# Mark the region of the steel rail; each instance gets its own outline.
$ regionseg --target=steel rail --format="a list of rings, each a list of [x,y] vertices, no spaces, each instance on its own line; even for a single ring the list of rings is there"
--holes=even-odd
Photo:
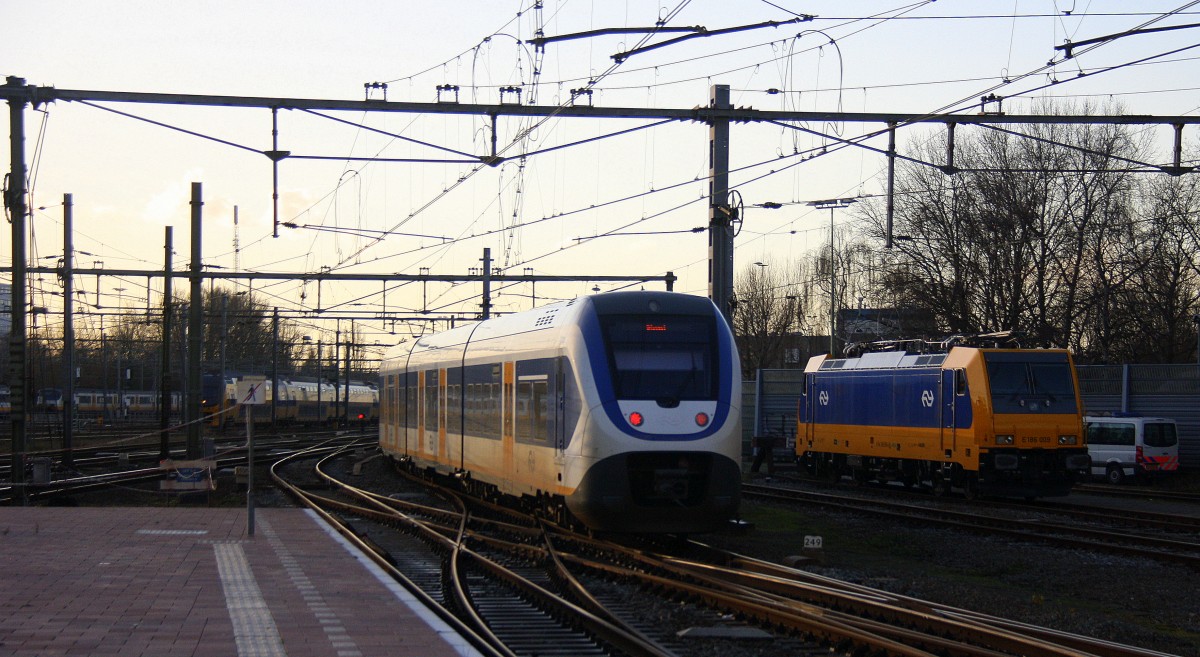
[[[1200,569],[1200,544],[1134,535],[1126,535],[1072,527],[1047,525],[1048,531],[1067,532],[1082,536],[1103,537],[1135,543],[1146,543],[1188,552],[1168,552],[1138,547],[1131,545],[1096,541],[1040,531],[1041,527],[1034,523],[1018,523],[1024,528],[1014,528],[1012,519],[992,517],[929,508],[874,499],[858,501],[829,494],[743,484],[743,495],[765,499],[793,502],[802,500],[809,503],[858,513],[920,521],[968,531],[998,534],[1089,550],[1098,550],[1130,556],[1176,562]]]
[[[461,611],[472,614],[481,627],[486,628],[484,620],[474,611],[464,574],[468,562],[538,600],[560,617],[570,618],[584,626],[590,635],[622,650],[628,655],[650,657],[671,657],[669,653],[640,633],[622,623],[610,614],[602,613],[568,601],[467,546],[470,541],[477,540],[494,546],[502,544],[468,529],[470,514],[466,509],[468,502],[477,503],[473,498],[465,498],[453,491],[440,489],[442,496],[451,498],[461,510],[461,519],[452,536],[437,535],[442,547],[449,552],[452,585]],[[325,472],[318,463],[318,474],[329,483],[337,486],[345,492],[382,508],[389,508],[396,501],[348,484]],[[508,543],[505,552],[523,552],[523,558],[541,562],[549,558],[546,551],[523,543]],[[518,531],[527,540],[532,532],[539,535],[543,530],[486,521],[490,524]],[[511,509],[496,507],[508,514],[517,515]]]

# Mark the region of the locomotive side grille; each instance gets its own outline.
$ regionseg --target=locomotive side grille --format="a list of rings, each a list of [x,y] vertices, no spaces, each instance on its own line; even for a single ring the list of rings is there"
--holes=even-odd
[[[628,474],[632,498],[635,505],[642,507],[691,507],[704,503],[713,460],[710,453],[670,453],[641,453],[631,454],[628,459]]]

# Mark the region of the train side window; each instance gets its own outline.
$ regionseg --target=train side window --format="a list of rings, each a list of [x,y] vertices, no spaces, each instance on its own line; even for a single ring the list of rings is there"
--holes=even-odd
[[[392,401],[397,405],[397,414],[395,418],[395,424],[399,427],[407,427],[407,374],[397,375],[396,386],[393,391]],[[318,415],[321,415],[322,409],[318,408]],[[320,391],[318,387],[318,395],[320,395]]]
[[[967,386],[967,377],[964,369],[955,369],[955,392],[957,396],[962,396],[966,395],[968,391]]]
[[[533,439],[544,442],[548,439],[547,422],[551,412],[549,407],[550,399],[548,392],[548,382],[544,380],[534,381],[532,406],[533,414]]]
[[[433,432],[438,430],[439,410],[439,393],[438,380],[436,371],[432,370],[426,373],[425,396],[425,411],[424,422],[426,431]]]
[[[531,438],[533,434],[533,383],[529,381],[518,381],[516,388],[516,417],[515,436],[518,440]]]
[[[458,435],[462,433],[462,423],[463,413],[461,391],[461,386],[455,384],[447,385],[447,433]]]
[[[501,414],[501,383],[490,383],[489,388],[488,436],[498,439],[502,437],[501,432],[501,423],[502,419]]]
[[[409,384],[407,388],[407,393],[408,401],[407,405],[408,417],[408,422],[407,426],[412,429],[418,428],[419,417],[418,396],[419,389],[417,383],[416,372],[410,375]]]

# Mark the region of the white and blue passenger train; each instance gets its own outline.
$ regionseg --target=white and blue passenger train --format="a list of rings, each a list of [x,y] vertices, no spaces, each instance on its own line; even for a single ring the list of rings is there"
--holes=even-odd
[[[740,366],[733,337],[727,323],[709,299],[677,293],[637,291],[593,295],[452,329],[390,351],[382,363],[380,442],[385,454],[412,467],[456,475],[476,494],[541,509],[556,520],[567,521],[570,515],[593,530],[638,533],[690,533],[717,530],[736,515],[740,500]]]

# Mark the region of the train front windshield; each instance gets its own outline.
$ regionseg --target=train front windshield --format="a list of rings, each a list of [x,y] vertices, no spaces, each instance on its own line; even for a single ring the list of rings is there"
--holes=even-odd
[[[617,398],[628,400],[715,400],[717,396],[716,343],[714,320],[710,317],[643,315],[612,315],[602,318],[602,324]]]
[[[1077,413],[1078,405],[1071,365],[1065,353],[996,352],[984,352],[993,406],[995,413]]]

